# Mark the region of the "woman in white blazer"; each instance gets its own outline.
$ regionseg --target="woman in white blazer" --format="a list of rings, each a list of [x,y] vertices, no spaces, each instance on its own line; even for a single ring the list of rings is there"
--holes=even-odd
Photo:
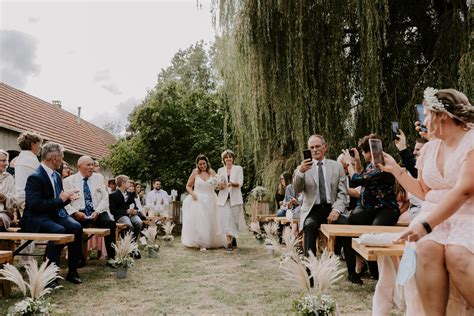
[[[241,191],[241,188],[243,184],[243,170],[241,166],[235,165],[233,164],[235,155],[231,150],[227,149],[220,155],[224,166],[218,169],[218,175],[222,180],[218,187],[219,191],[217,200],[218,212],[218,222],[219,224],[218,233],[222,234],[227,236],[227,250],[233,250],[237,245],[236,239],[238,236],[238,232],[243,230],[245,227],[245,221],[243,211],[243,199]]]

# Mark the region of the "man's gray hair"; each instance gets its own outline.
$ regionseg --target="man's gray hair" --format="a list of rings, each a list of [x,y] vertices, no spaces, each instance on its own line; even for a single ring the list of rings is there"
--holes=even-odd
[[[59,153],[63,153],[64,149],[63,146],[57,143],[51,142],[47,142],[49,143],[44,144],[42,148],[41,155],[41,159],[45,161],[51,159],[53,155]]]

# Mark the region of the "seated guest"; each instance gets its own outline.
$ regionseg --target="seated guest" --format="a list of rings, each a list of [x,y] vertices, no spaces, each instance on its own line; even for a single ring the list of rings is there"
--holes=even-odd
[[[77,271],[82,255],[82,240],[83,230],[80,224],[67,213],[65,206],[79,197],[76,191],[63,191],[63,186],[61,178],[59,174],[56,170],[61,166],[63,158],[63,147],[56,143],[51,142],[43,145],[41,156],[42,162],[38,168],[27,180],[25,190],[26,201],[24,214],[20,222],[21,229],[25,232],[40,233],[74,234],[74,241],[68,244],[68,265],[69,269],[66,280],[76,284],[82,283]],[[62,246],[49,242],[46,251],[46,255],[49,260],[59,266],[60,257]],[[57,281],[53,281],[49,286],[54,287],[58,285]]]
[[[66,191],[79,191],[79,198],[65,207],[68,213],[72,216],[84,227],[89,227],[106,228],[110,229],[110,234],[104,237],[108,259],[115,258],[115,252],[111,245],[115,240],[115,231],[116,225],[107,212],[109,208],[109,195],[103,181],[103,178],[93,172],[94,168],[94,162],[90,156],[83,156],[79,158],[77,165],[80,171],[64,180],[64,187]]]
[[[161,189],[161,182],[159,179],[155,179],[153,182],[154,189],[147,194],[146,199],[146,206],[150,212],[150,216],[162,215],[167,216],[169,207],[169,197],[166,191]]]
[[[287,186],[292,183],[292,176],[289,172],[285,172],[280,175],[279,179],[279,183],[275,195],[275,199],[277,211],[276,216],[279,217],[284,217],[286,213],[286,208],[284,204],[286,189]]]
[[[13,209],[15,205],[16,201],[14,179],[11,174],[6,172],[6,167],[8,166],[8,162],[9,154],[5,151],[0,149],[0,232],[6,232],[10,226],[11,221],[14,217],[14,213]]]
[[[128,177],[124,175],[120,175],[116,177],[116,182],[118,189],[114,192],[109,195],[109,204],[110,210],[115,219],[116,223],[122,223],[126,224],[129,230],[133,231],[134,237],[137,242],[140,237],[140,233],[143,227],[143,223],[138,215],[138,211],[134,209],[134,203],[133,196],[127,191],[130,185],[130,181]],[[141,258],[140,252],[136,251],[133,255],[137,259]]]
[[[117,187],[115,179],[114,180],[113,178],[108,180],[108,188],[109,194],[115,192]]]
[[[342,165],[334,160],[327,159],[325,155],[328,149],[328,145],[322,135],[311,135],[308,140],[308,149],[310,149],[312,157],[302,161],[295,173],[293,181],[293,186],[296,193],[302,192],[303,200],[300,212],[300,225],[299,229],[304,232],[304,252],[307,257],[310,250],[316,255],[316,239],[319,233],[320,224],[347,224],[347,218],[342,215],[345,211],[348,205],[346,177]],[[349,280],[354,283],[361,284],[361,280],[355,275],[355,257],[349,253],[352,250],[350,237],[341,239],[345,253]]]
[[[25,188],[27,179],[40,165],[38,158],[43,140],[41,136],[33,132],[23,132],[17,139],[17,143],[21,150],[16,161],[15,168],[15,185],[17,197],[17,202],[20,213],[21,216],[23,213],[25,198]]]
[[[141,190],[141,185],[139,182],[135,182],[134,190],[135,191],[131,192],[134,202],[134,209],[138,211],[138,214],[141,219],[144,220],[146,219],[146,215],[147,215],[143,207],[142,198],[141,194],[140,196]]]
[[[353,160],[360,160],[358,151],[354,151],[355,157],[353,158],[349,155],[348,151],[345,151],[345,160],[348,165],[349,174],[354,184],[361,186],[361,193],[356,207],[351,213],[349,217],[349,224],[356,225],[371,225],[392,226],[396,224],[400,215],[400,212],[396,197],[395,182],[395,178],[392,174],[382,171],[371,163],[372,160],[369,143],[369,139],[380,139],[379,135],[373,134],[365,136],[359,140],[359,147],[362,151],[362,153],[367,164],[365,168],[361,173],[357,173],[353,167],[358,163]],[[376,262],[369,262],[369,267],[372,277],[378,279],[378,270]]]
[[[403,164],[406,168],[409,173],[415,178],[417,178],[418,172],[417,168],[415,167],[416,161],[420,154],[421,149],[429,140],[423,137],[417,139],[413,152],[408,149],[406,142],[406,138],[404,132],[401,130],[399,130],[398,140],[395,140],[395,144],[399,151],[400,156]],[[416,217],[419,213],[421,209],[422,200],[421,200],[409,192],[408,192],[407,196],[410,202],[408,212],[404,217],[410,220]]]

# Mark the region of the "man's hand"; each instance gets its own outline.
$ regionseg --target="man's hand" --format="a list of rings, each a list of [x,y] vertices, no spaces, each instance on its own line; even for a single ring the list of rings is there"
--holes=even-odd
[[[0,202],[4,202],[6,199],[6,198],[5,194],[0,192]]]
[[[96,220],[98,216],[98,213],[95,211],[93,211],[91,215],[93,221],[97,221]]]
[[[327,216],[328,224],[336,223],[337,222],[340,215],[340,214],[337,210],[333,209],[330,213],[328,217]]]
[[[73,201],[77,200],[79,197],[79,193],[78,195],[79,190],[75,190],[71,191],[64,191],[60,193],[60,197],[63,201],[64,202],[69,201],[67,200]]]
[[[127,213],[129,216],[133,216],[137,214],[137,211],[133,209],[129,209],[128,208]]]
[[[399,134],[397,135],[398,139],[395,140],[395,144],[398,150],[401,151],[406,149],[407,148],[406,141],[406,137],[404,133],[400,128],[399,130]]]
[[[220,190],[224,190],[226,187],[226,183],[219,183],[218,188]]]
[[[303,161],[300,166],[299,169],[300,172],[304,173],[312,167],[313,163],[312,159],[307,159]]]
[[[80,213],[79,211],[74,213],[74,218],[78,221],[82,222],[86,220],[86,216],[85,213],[81,212]]]

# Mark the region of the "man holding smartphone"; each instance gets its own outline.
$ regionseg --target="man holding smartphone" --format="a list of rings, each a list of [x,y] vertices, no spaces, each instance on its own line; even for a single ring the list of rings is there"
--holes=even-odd
[[[307,257],[309,249],[316,255],[316,238],[321,224],[347,224],[348,222],[346,217],[342,215],[345,211],[348,204],[348,191],[346,177],[344,170],[341,164],[333,160],[327,159],[325,156],[328,147],[322,135],[311,135],[308,140],[308,148],[311,152],[311,157],[304,160],[296,170],[293,182],[293,186],[296,193],[302,192],[303,196],[303,202],[300,213],[300,230],[304,230],[304,252]],[[347,262],[350,279],[355,273],[355,261],[349,260]],[[342,240],[345,253],[351,250],[350,238],[343,238]]]

